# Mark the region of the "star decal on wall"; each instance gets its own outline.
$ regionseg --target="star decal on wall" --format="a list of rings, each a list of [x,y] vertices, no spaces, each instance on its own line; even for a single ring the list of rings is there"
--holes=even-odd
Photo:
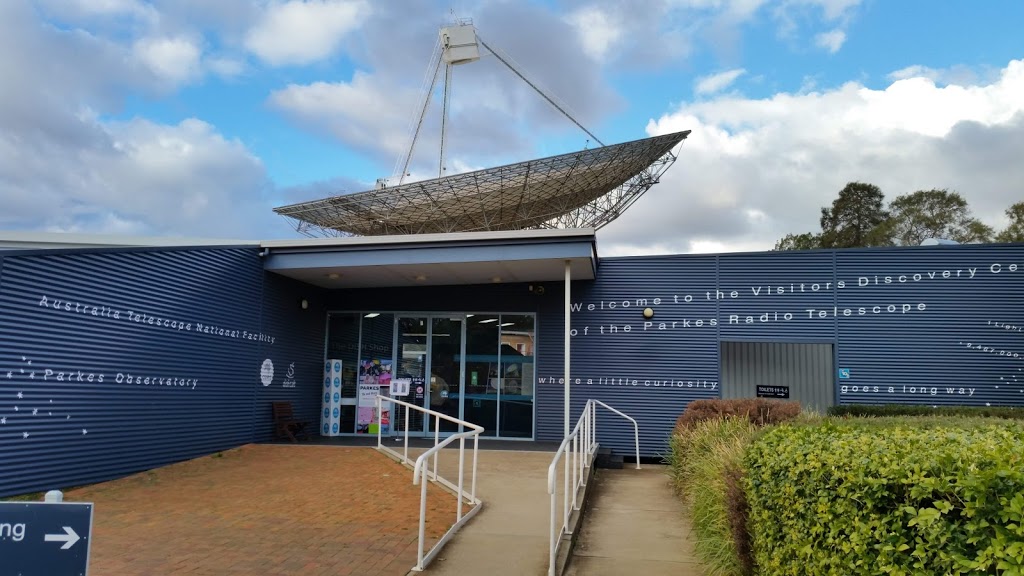
[[[47,423],[46,418],[55,418],[59,421],[62,415],[67,422],[72,419],[70,414],[61,414],[59,408],[61,403],[55,403],[53,398],[43,399],[42,394],[36,394],[32,389],[26,393],[23,389],[16,391],[9,391],[19,404],[13,406],[13,413],[5,414],[0,414],[0,425],[18,427],[23,423],[27,423],[28,416],[34,416],[33,423]],[[23,366],[16,371],[12,367],[6,371],[7,379],[17,381],[22,385],[26,384],[30,380],[35,381],[37,372],[43,374],[43,370],[34,370],[33,361],[26,356],[21,356]],[[52,432],[50,428],[41,434],[43,438],[64,433],[78,434],[83,435],[87,434],[87,430],[83,428],[66,429],[62,431],[59,428]],[[21,439],[40,438],[39,432],[20,431]],[[0,383],[5,372],[0,371]],[[3,392],[4,397],[9,392]],[[31,409],[31,415],[27,413]]]

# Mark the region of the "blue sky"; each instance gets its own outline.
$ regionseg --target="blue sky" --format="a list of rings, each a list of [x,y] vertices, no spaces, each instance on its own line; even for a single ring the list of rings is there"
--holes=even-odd
[[[15,0],[0,5],[0,71],[23,89],[0,98],[0,197],[6,205],[0,229],[253,238],[296,236],[272,206],[371,187],[376,178],[390,175],[406,140],[437,30],[456,8],[458,17],[473,18],[482,38],[522,64],[525,73],[568,104],[607,145],[677,129],[695,130],[669,174],[623,216],[598,236],[611,253],[689,252],[770,248],[778,236],[816,228],[818,212],[849,179],[879,183],[890,198],[923,187],[953,187],[966,196],[979,217],[998,227],[1005,207],[1021,194],[1022,168],[989,164],[1024,141],[1022,78],[1024,3],[1012,0],[979,3],[859,0],[467,1],[249,0],[106,0]],[[454,71],[449,169],[471,169],[570,151],[586,145],[586,136],[489,56]],[[434,98],[427,131],[417,146],[416,174],[428,177],[437,156],[438,98]]]

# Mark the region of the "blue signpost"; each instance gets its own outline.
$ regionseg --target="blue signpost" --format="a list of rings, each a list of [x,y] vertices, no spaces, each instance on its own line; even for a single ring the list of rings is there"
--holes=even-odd
[[[0,576],[86,576],[88,569],[93,505],[89,503],[41,502],[0,502]]]

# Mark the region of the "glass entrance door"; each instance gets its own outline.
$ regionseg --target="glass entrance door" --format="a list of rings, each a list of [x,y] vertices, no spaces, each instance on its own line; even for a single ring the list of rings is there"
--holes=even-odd
[[[399,316],[395,320],[395,361],[396,368],[394,378],[410,378],[409,395],[397,399],[427,408],[429,398],[426,388],[428,364],[428,336],[430,319],[424,316],[408,317]],[[423,413],[395,403],[394,408],[393,429],[396,434],[404,434],[406,423],[406,412],[408,411],[408,427],[411,435],[424,435],[426,420]]]
[[[411,379],[409,396],[399,399],[457,418],[461,418],[460,391],[463,369],[464,316],[458,315],[447,315],[441,316],[425,315],[421,316],[399,316],[396,320],[395,361],[398,367],[394,377]],[[409,416],[409,432],[415,435],[434,435],[434,420],[415,410],[411,410]],[[405,433],[405,407],[396,405],[393,420],[395,433]],[[442,435],[458,431],[458,424],[441,419],[439,430]]]
[[[431,336],[429,350],[429,389],[430,409],[455,418],[461,418],[461,388],[463,369],[463,340],[464,318],[460,316],[448,316],[431,318]],[[460,431],[458,424],[444,419],[439,420],[439,429],[442,434]],[[427,432],[433,433],[434,420],[430,419],[427,425]]]
[[[410,378],[409,395],[398,399],[485,427],[483,436],[502,438],[533,438],[534,392],[535,317],[531,315],[489,314],[434,314],[400,315],[395,318],[394,353],[394,378]],[[434,420],[412,409],[409,415],[409,433],[416,435],[434,436]],[[405,406],[393,405],[391,422],[394,433],[405,433]],[[442,419],[438,430],[441,436],[460,431],[458,425]]]

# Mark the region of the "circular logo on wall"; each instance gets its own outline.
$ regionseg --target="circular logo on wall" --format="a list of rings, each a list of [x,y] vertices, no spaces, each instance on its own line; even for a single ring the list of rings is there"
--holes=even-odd
[[[273,380],[274,372],[274,367],[272,361],[268,358],[263,361],[261,368],[260,375],[261,381],[264,386],[269,386]]]

